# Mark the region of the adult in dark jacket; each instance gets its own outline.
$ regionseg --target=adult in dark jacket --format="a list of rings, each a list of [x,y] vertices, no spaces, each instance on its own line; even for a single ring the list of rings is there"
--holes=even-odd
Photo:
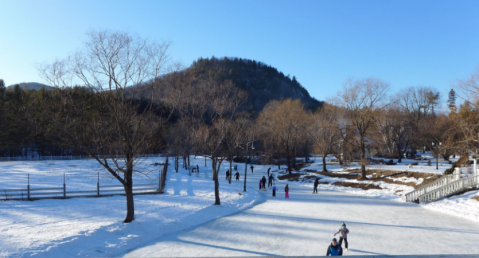
[[[270,172],[271,168],[270,166],[267,171],[268,177],[270,176]]]
[[[272,186],[273,184],[274,178],[272,174],[271,174],[268,179],[269,179],[268,182],[268,187]]]
[[[236,181],[238,181],[240,177],[240,176],[239,172],[236,172],[235,177],[236,177]]]
[[[342,256],[342,249],[340,245],[338,243],[336,239],[337,238],[333,238],[331,243],[327,250],[326,256]]]
[[[230,176],[230,172],[228,169],[226,172],[226,178],[227,182]]]
[[[262,188],[265,189],[266,181],[267,181],[265,177],[266,176],[263,176],[262,181]]]
[[[317,187],[318,189],[319,181],[317,177],[314,182],[314,187],[313,194],[316,193],[318,193]]]
[[[252,173],[253,173],[254,167],[252,165],[250,168]]]

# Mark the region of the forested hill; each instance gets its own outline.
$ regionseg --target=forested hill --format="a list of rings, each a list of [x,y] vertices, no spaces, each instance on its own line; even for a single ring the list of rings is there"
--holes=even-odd
[[[311,97],[307,90],[296,80],[295,76],[292,77],[286,76],[275,68],[260,62],[253,60],[238,58],[201,58],[193,62],[189,69],[195,69],[197,78],[205,79],[212,78],[220,80],[231,80],[240,88],[248,92],[248,101],[243,107],[251,112],[256,114],[261,111],[266,104],[271,100],[277,100],[289,98],[296,99],[300,99],[304,103],[305,107],[311,110],[315,110],[323,103]]]

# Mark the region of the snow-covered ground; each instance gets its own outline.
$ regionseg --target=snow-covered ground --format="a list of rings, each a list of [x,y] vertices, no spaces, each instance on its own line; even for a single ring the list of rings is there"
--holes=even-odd
[[[312,195],[312,182],[275,181],[280,190],[277,197],[271,197],[271,191],[258,191],[258,182],[269,166],[255,165],[255,173],[251,174],[248,167],[248,191],[243,195],[244,164],[238,164],[242,180],[229,186],[224,179],[224,174],[230,165],[224,163],[220,179],[221,206],[214,206],[214,190],[209,160],[208,167],[204,168],[204,158],[191,158],[192,163],[200,165],[200,173],[191,177],[182,168],[177,175],[170,165],[166,194],[135,196],[136,221],[123,225],[126,204],[123,196],[95,198],[79,198],[63,200],[42,200],[30,202],[14,201],[0,202],[0,257],[83,257],[134,256],[183,256],[324,255],[333,234],[344,220],[351,230],[350,251],[345,255],[410,254],[450,254],[479,253],[479,224],[470,221],[479,222],[479,202],[471,197],[479,195],[477,191],[426,205],[405,203],[402,195],[413,189],[409,186],[377,182],[382,190],[365,190],[347,187],[321,184],[319,195]],[[99,170],[101,185],[118,184],[92,160],[77,160],[72,161],[46,161],[0,162],[2,177],[0,188],[24,188],[29,174],[31,187],[48,186],[62,186],[64,171],[68,189],[95,189]],[[159,167],[151,164],[163,162],[163,158],[149,158],[137,166],[148,173],[135,176],[136,183],[158,182]],[[403,171],[410,168],[406,165],[375,165],[374,168]],[[421,163],[409,170],[423,169],[417,172],[434,172],[436,167]],[[285,200],[282,189],[287,182],[291,188],[291,200]],[[317,158],[316,163],[302,170],[322,170],[321,160]],[[330,162],[328,169],[338,172],[346,172],[338,165]],[[338,182],[350,179],[327,178],[321,175],[323,181]],[[413,178],[395,178],[399,181],[421,183]],[[441,162],[440,174],[451,165]],[[276,171],[277,167],[271,165],[272,171]],[[359,167],[353,164],[348,169]]]
[[[0,201],[0,257],[107,257],[116,255],[164,235],[182,230],[240,211],[253,205],[260,196],[255,190],[242,194],[243,183],[235,181],[230,185],[221,180],[220,190],[222,206],[214,206],[214,185],[211,179],[211,168],[204,168],[204,159],[192,159],[193,164],[200,165],[200,173],[190,176],[182,168],[177,175],[170,164],[166,189],[167,193],[160,195],[135,195],[135,221],[128,224],[121,223],[125,216],[126,204],[125,197],[121,196],[96,198],[78,198],[62,200],[14,201]],[[63,182],[63,172],[67,173],[66,180],[68,189],[95,189],[99,167],[93,160],[77,160],[73,161],[53,161],[0,162],[0,170],[2,174],[0,189],[25,187],[27,180],[27,173],[30,173],[30,184],[35,187],[44,186],[61,186]],[[145,171],[152,171],[147,175],[137,174],[136,183],[158,182],[158,166],[151,166],[157,162],[163,162],[163,158],[149,158],[138,166]],[[100,175],[100,184],[119,184],[103,171]]]
[[[312,194],[312,184],[290,183],[290,199],[285,199],[283,191],[286,181],[276,183],[280,190],[276,197],[272,197],[270,192],[261,192],[265,199],[262,203],[233,216],[228,216],[191,229],[166,236],[146,244],[141,248],[125,254],[125,257],[178,257],[253,256],[314,256],[325,255],[327,247],[343,222],[347,224],[350,233],[348,237],[349,251],[343,255],[389,255],[426,254],[479,254],[479,224],[442,213],[431,211],[413,203],[400,202],[330,190],[321,185],[318,194]],[[252,179],[254,183],[259,177],[256,171]]]

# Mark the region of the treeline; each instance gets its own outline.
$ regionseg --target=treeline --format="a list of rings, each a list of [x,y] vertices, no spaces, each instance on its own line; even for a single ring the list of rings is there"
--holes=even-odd
[[[234,160],[248,162],[252,155],[265,164],[286,164],[290,173],[298,167],[298,157],[308,158],[312,153],[335,156],[342,163],[360,159],[364,177],[369,155],[402,158],[405,152],[412,153],[426,149],[445,157],[474,150],[479,139],[479,113],[474,102],[468,102],[455,109],[455,93],[449,99],[450,115],[438,114],[437,108],[440,103],[440,95],[434,88],[412,87],[390,96],[389,83],[375,78],[348,81],[335,101],[314,109],[300,98],[294,99],[270,100],[257,114],[245,107],[251,94],[251,88],[239,87],[236,82],[241,81],[241,74],[235,69],[227,70],[213,69],[220,61],[216,59],[200,59],[189,69],[171,69],[165,76],[165,61],[168,45],[148,42],[120,32],[92,31],[84,48],[66,59],[38,66],[40,73],[56,89],[52,91],[23,91],[18,87],[8,91],[0,90],[1,147],[12,146],[15,134],[21,136],[17,144],[45,144],[91,156],[124,186],[127,204],[126,223],[134,220],[133,173],[138,172],[135,165],[141,154],[155,152],[164,154],[167,158],[161,174],[162,180],[160,192],[164,192],[166,173],[171,160],[177,173],[180,159],[188,166],[190,154],[204,155],[211,160],[215,190],[215,204],[220,205],[219,176],[222,163]],[[277,75],[273,68],[254,62],[250,65],[263,67],[265,74]],[[238,59],[226,59],[221,62],[241,67],[245,61]],[[289,80],[304,95],[302,87],[293,78]],[[475,90],[470,83],[461,83],[465,89]]]

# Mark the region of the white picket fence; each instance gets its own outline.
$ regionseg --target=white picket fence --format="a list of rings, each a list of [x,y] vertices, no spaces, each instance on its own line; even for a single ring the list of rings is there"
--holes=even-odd
[[[405,195],[406,201],[409,202],[414,202],[425,203],[439,200],[446,197],[463,192],[470,188],[475,188],[479,187],[478,174],[476,173],[462,177],[461,174],[460,168],[456,168],[453,174],[444,176]]]

